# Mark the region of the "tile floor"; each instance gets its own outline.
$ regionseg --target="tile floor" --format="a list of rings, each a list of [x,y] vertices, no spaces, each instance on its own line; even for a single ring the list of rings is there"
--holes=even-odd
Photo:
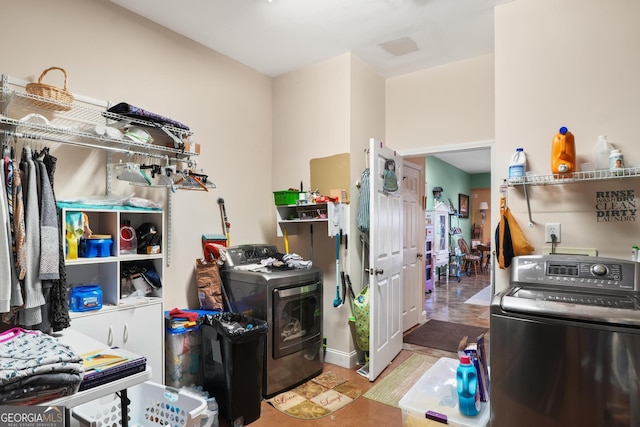
[[[265,402],[261,403],[261,417],[249,425],[253,427],[275,426],[279,427],[318,426],[360,427],[368,426],[387,427],[402,426],[402,410],[360,396],[357,400],[329,416],[315,420],[302,420],[283,414]],[[427,318],[485,327],[489,328],[489,307],[463,303],[491,283],[489,274],[475,276],[463,276],[459,284],[454,277],[447,282],[444,276],[437,282],[432,293],[428,295],[425,303]],[[414,352],[440,357],[456,357],[456,354],[440,350],[421,347],[405,343],[401,352],[374,383],[356,373],[357,368],[349,369],[326,363],[324,370],[334,372],[358,384],[364,393],[405,360]],[[221,418],[220,427],[228,427],[229,423]],[[443,424],[433,423],[435,427]]]

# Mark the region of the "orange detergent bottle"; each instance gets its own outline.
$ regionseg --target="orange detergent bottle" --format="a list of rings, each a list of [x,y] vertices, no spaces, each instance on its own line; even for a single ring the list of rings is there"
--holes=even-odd
[[[575,147],[574,136],[567,128],[562,126],[553,138],[551,162],[551,169],[554,174],[560,173],[561,174],[570,173],[575,171]]]

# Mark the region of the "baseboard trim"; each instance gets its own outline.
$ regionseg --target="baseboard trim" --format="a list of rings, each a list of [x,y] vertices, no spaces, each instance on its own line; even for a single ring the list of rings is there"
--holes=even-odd
[[[329,363],[345,368],[350,369],[359,366],[360,362],[365,362],[360,360],[359,361],[360,356],[358,352],[354,350],[350,352],[346,352],[340,351],[335,349],[327,348],[324,357],[324,362]]]

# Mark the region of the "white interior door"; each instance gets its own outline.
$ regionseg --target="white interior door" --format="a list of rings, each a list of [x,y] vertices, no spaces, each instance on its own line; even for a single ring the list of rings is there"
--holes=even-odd
[[[420,202],[421,198],[421,190],[424,186],[422,176],[422,167],[409,161],[404,161],[403,165],[402,186],[403,217],[404,221],[403,234],[403,267],[402,271],[403,303],[402,316],[403,332],[418,324],[424,298],[423,286],[424,280],[424,211]]]
[[[368,379],[373,382],[402,349],[402,316],[403,298],[402,279],[403,245],[402,188],[403,165],[402,157],[378,141],[370,139],[370,244],[369,263],[370,285],[370,351]],[[398,179],[398,191],[390,192],[385,190],[384,179],[385,165],[389,159],[395,162],[395,175]]]

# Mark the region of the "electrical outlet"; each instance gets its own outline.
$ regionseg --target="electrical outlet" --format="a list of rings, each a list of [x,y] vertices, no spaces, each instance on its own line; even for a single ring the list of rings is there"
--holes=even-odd
[[[561,241],[561,230],[560,223],[546,223],[545,226],[545,243],[553,243],[553,241],[551,237],[552,234],[555,234],[556,238],[555,242],[558,243]]]

